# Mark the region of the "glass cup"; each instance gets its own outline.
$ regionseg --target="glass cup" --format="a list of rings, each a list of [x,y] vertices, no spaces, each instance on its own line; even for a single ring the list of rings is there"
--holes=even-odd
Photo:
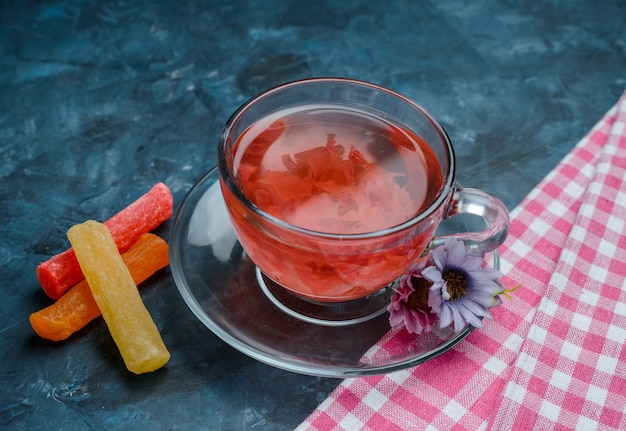
[[[500,246],[508,235],[509,219],[505,205],[495,197],[480,190],[463,188],[455,184],[456,162],[452,145],[443,128],[420,106],[398,93],[370,83],[341,78],[314,78],[287,83],[264,92],[241,106],[228,121],[219,140],[218,163],[221,189],[234,230],[243,249],[260,271],[258,279],[274,283],[287,293],[316,304],[335,304],[372,297],[399,277],[432,248],[443,242],[444,236],[434,236],[441,221],[457,214],[473,214],[481,217],[486,227],[480,231],[449,234],[462,240],[476,253],[486,253]]]

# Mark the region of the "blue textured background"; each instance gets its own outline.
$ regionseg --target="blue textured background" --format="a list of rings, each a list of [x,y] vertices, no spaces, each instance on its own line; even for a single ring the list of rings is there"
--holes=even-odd
[[[487,189],[513,208],[615,102],[626,87],[626,4],[623,0],[525,1],[500,0],[404,1],[325,0],[312,1],[86,0],[63,1],[5,0],[0,7],[0,380],[0,428],[15,430],[142,430],[292,430],[337,385],[339,381],[296,375],[260,364],[225,345],[195,319],[181,300],[167,269],[154,276],[141,293],[173,355],[164,371],[137,377],[127,373],[101,319],[59,345],[34,336],[27,315],[51,302],[36,284],[35,265],[67,247],[65,232],[70,225],[91,218],[104,220],[161,180],[171,186],[177,205],[198,177],[215,163],[216,140],[226,119],[244,100],[274,84],[302,77],[339,76],[359,78],[393,88],[423,105],[447,128],[458,154],[461,184]],[[167,238],[168,222],[158,232]]]

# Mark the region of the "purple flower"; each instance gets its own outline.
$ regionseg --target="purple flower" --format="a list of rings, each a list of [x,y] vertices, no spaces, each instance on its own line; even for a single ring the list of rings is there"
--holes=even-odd
[[[424,265],[422,264],[416,264],[400,279],[399,284],[392,296],[388,310],[390,314],[389,320],[391,326],[395,329],[405,326],[409,333],[421,334],[423,332],[430,332],[438,320],[438,317],[433,313],[428,305],[429,289],[431,283],[423,277],[421,271]]]
[[[498,280],[502,275],[500,271],[490,268],[483,268],[483,256],[468,255],[463,242],[452,238],[447,240],[443,248],[434,250],[429,254],[429,260],[432,264],[421,271],[422,276],[432,283],[429,291],[428,304],[434,313],[439,316],[439,324],[442,329],[454,323],[454,329],[457,333],[469,324],[477,328],[482,328],[482,317],[491,318],[489,308],[500,304],[502,300],[497,296],[504,291]]]

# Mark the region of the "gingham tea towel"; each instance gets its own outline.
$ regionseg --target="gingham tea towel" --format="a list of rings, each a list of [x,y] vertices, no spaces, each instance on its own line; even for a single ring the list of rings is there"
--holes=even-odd
[[[626,93],[561,162],[511,213],[512,222],[509,236],[502,249],[503,284],[508,287],[522,283],[512,299],[492,310],[493,318],[450,351],[420,366],[380,376],[345,379],[296,431],[385,430],[423,430],[432,431],[461,430],[626,430],[626,265]],[[383,349],[394,341],[386,339],[377,347]]]

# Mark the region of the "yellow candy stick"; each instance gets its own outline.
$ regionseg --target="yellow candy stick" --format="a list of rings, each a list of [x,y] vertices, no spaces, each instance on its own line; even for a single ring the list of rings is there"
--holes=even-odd
[[[129,371],[138,374],[153,371],[162,367],[168,362],[170,355],[151,316],[145,307],[130,273],[120,255],[108,229],[104,224],[91,220],[71,227],[67,234],[81,268],[103,317]]]

